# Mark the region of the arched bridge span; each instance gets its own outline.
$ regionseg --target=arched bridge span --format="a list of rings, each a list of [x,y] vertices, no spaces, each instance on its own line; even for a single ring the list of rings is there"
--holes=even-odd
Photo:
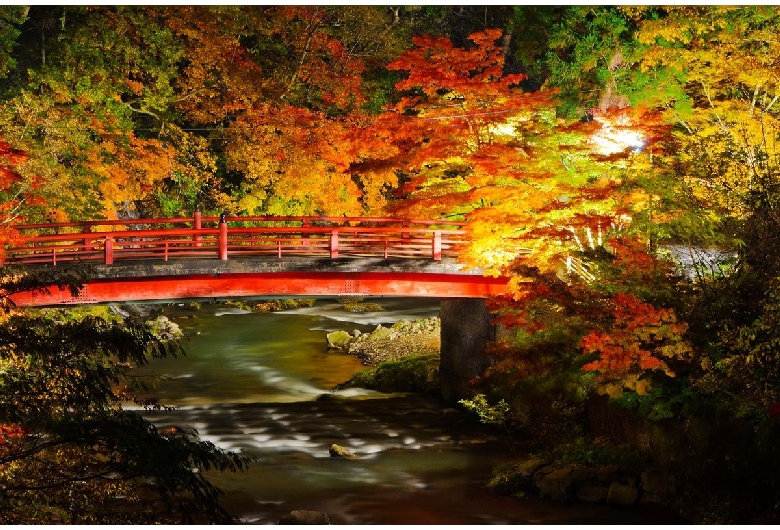
[[[493,340],[496,332],[483,299],[506,291],[508,279],[488,277],[477,270],[468,270],[456,261],[458,250],[469,240],[462,223],[445,224],[440,221],[370,218],[281,217],[203,218],[198,211],[192,218],[103,221],[17,226],[26,238],[24,244],[6,249],[5,263],[31,267],[90,268],[84,287],[75,297],[66,289],[52,287],[46,292],[19,292],[9,298],[19,306],[51,306],[123,302],[284,297],[385,296],[432,297],[441,299],[441,328],[442,338],[440,378],[445,399],[468,397],[471,391],[467,383],[491,364],[484,352],[488,341]]]
[[[469,240],[462,223],[444,224],[440,221],[383,218],[273,217],[201,217],[198,211],[192,218],[145,219],[30,225],[17,227],[27,238],[24,244],[6,249],[6,262],[32,266],[91,269],[89,279],[76,297],[66,289],[53,288],[47,293],[17,293],[11,298],[16,304],[37,306],[120,302],[283,297],[394,296],[449,298],[485,298],[505,291],[507,279],[484,276],[479,270],[466,269],[456,260],[458,250]]]

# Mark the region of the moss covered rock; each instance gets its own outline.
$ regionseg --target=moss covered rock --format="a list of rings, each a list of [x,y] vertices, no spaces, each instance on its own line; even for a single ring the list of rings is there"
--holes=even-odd
[[[329,449],[329,453],[331,457],[343,458],[348,459],[353,459],[358,458],[347,449],[337,444],[332,444]]]
[[[348,332],[342,330],[339,330],[328,333],[326,336],[327,343],[329,348],[340,349],[347,349],[349,345],[353,338]]]
[[[439,392],[439,355],[423,355],[417,356],[413,355],[396,361],[385,362],[374,368],[361,371],[348,381],[336,387],[335,390],[358,387],[389,393],[398,392],[414,392],[435,394]]]

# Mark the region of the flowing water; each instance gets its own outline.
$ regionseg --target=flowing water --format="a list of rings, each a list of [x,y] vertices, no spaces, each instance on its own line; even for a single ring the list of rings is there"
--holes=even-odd
[[[206,305],[198,311],[184,306],[166,308],[165,314],[185,331],[187,355],[181,358],[156,360],[136,373],[158,373],[166,376],[157,393],[164,403],[178,407],[173,411],[150,413],[149,418],[161,427],[175,425],[196,428],[201,438],[225,449],[249,452],[258,459],[243,473],[209,473],[208,478],[224,492],[223,505],[243,523],[273,524],[294,509],[326,512],[333,524],[633,524],[674,522],[654,509],[615,510],[602,505],[567,505],[537,500],[521,500],[493,495],[484,486],[493,466],[508,458],[503,443],[488,436],[471,415],[431,398],[397,394],[391,395],[356,389],[334,393],[329,390],[364,368],[352,355],[326,350],[325,332],[337,329],[369,331],[379,323],[388,324],[401,319],[412,320],[438,314],[438,301],[383,299],[384,312],[357,314],[345,312],[338,304],[320,301],[313,307],[268,314],[252,313],[224,306]],[[335,442],[359,457],[351,460],[329,457],[329,447]]]

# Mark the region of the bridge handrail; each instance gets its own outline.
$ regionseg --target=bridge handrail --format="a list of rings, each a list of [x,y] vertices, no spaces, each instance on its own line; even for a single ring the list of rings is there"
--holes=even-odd
[[[361,234],[392,234],[425,235],[437,232],[443,235],[463,235],[468,233],[464,230],[454,229],[396,227],[362,227],[356,226],[310,227],[286,227],[232,227],[228,230],[231,235],[242,234],[265,234],[269,235],[286,234],[320,234],[327,235],[338,232]],[[81,240],[88,238],[96,240],[108,236],[119,238],[139,239],[171,236],[218,235],[220,228],[176,228],[174,229],[164,229],[76,233],[50,234],[37,235],[28,239],[27,243],[42,242],[64,242]]]
[[[326,223],[333,225],[344,225],[344,223],[377,223],[401,226],[412,226],[416,225],[431,226],[447,226],[460,227],[465,226],[467,222],[405,218],[371,217],[339,217],[317,216],[256,216],[234,217],[226,216],[226,220],[229,224],[244,223],[299,223],[303,227]],[[219,223],[221,216],[194,216],[192,217],[127,219],[78,221],[72,222],[29,224],[15,225],[15,229],[22,232],[41,229],[56,230],[63,228],[79,228],[89,231],[95,226],[110,226],[125,227],[180,224]]]
[[[226,260],[230,253],[236,255],[261,254],[273,252],[280,258],[284,254],[300,254],[327,253],[332,259],[344,254],[414,257],[440,260],[443,256],[454,255],[456,246],[465,240],[466,230],[438,228],[454,224],[435,220],[411,220],[387,218],[260,217],[252,218],[219,218],[206,218],[207,223],[212,219],[217,221],[217,228],[203,228],[199,218],[193,228],[144,229],[94,232],[89,231],[35,235],[27,237],[23,245],[6,249],[6,260],[19,263],[49,263],[56,265],[58,261],[101,261],[111,265],[115,258],[134,259],[168,259],[172,257],[204,257],[217,250],[219,259]],[[300,219],[302,226],[245,227],[229,226],[231,222],[250,222],[256,219],[262,221]],[[164,224],[169,225],[181,222],[182,218],[133,220],[134,225]],[[44,227],[61,226],[99,226],[106,221],[88,221],[84,223],[58,223]],[[354,226],[344,222],[383,223],[387,226]],[[303,221],[334,222],[329,226],[315,226]],[[269,243],[275,243],[274,250]]]

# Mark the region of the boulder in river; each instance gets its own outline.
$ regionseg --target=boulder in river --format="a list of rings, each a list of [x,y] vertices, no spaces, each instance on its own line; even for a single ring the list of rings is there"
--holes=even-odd
[[[570,465],[552,465],[541,469],[534,475],[539,491],[540,497],[558,501],[569,502],[573,500],[574,496],[573,470],[574,466]]]
[[[616,481],[610,485],[607,496],[606,501],[607,504],[613,506],[631,506],[635,504],[639,497],[639,491],[635,486],[621,483]]]
[[[330,523],[328,515],[326,513],[306,510],[295,510],[279,519],[278,524],[283,525],[288,524],[311,525],[329,525]]]
[[[337,330],[327,334],[327,343],[329,348],[342,349],[347,349],[349,345],[353,338],[348,332],[341,330]]]
[[[355,455],[345,448],[341,446],[336,444],[332,444],[329,449],[330,457],[338,457],[342,458],[351,459],[357,458]]]

